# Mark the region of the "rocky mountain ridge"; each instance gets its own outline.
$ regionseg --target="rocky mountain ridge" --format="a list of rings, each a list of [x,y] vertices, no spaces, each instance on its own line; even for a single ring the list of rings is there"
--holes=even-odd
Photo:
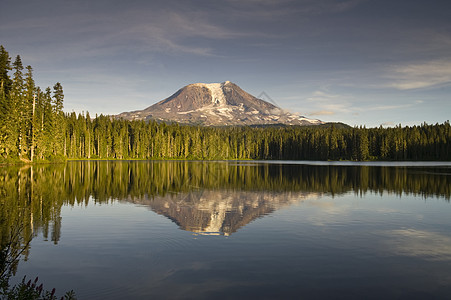
[[[115,117],[131,120],[152,120],[168,122],[176,122],[184,124],[197,124],[209,126],[248,125],[268,125],[273,124],[296,125],[319,125],[324,123],[320,120],[310,119],[294,114],[288,112],[270,103],[255,97],[241,89],[239,86],[229,81],[221,83],[199,83],[191,84],[182,88],[171,96],[143,110],[121,113]]]

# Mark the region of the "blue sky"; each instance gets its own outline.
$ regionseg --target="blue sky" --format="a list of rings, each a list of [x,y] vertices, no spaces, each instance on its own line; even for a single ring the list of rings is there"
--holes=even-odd
[[[265,92],[281,107],[311,118],[370,127],[443,122],[451,118],[451,2],[438,0],[286,0],[158,1],[130,0],[126,1],[106,0],[2,0],[0,7],[0,42],[12,56],[21,55],[24,64],[33,66],[36,83],[43,88],[60,81],[64,87],[66,111],[112,114],[145,108],[171,95],[187,84],[199,82],[209,83],[230,80],[255,96]]]

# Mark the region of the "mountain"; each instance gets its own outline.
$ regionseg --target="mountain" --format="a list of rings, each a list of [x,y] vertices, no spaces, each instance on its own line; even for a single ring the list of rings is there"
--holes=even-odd
[[[296,125],[320,125],[324,122],[314,119],[310,119],[294,114],[292,114],[266,101],[259,99],[244,91],[237,85],[229,81],[221,83],[212,83],[208,84],[202,83],[191,84],[182,88],[171,96],[143,110],[139,110],[130,112],[123,112],[115,117],[131,120],[151,120],[171,122],[176,122],[186,124],[199,124],[209,126],[240,125],[266,125],[273,124]]]

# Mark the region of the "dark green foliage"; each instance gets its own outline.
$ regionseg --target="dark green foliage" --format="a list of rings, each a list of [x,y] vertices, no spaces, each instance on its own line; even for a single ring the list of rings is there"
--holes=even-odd
[[[6,299],[15,300],[20,300],[24,299],[31,300],[57,300],[59,299],[64,300],[75,299],[75,293],[72,291],[67,292],[63,297],[59,298],[55,295],[55,288],[50,291],[44,290],[42,283],[38,285],[38,280],[37,276],[33,282],[30,280],[26,281],[26,277],[24,277],[21,282],[3,293],[4,296],[6,296]]]
[[[354,160],[358,161],[375,160],[451,160],[451,130],[449,122],[433,125],[425,124],[413,127],[379,128],[368,129],[363,128],[307,127],[270,127],[262,128],[240,127],[225,127],[181,126],[177,124],[169,124],[152,122],[119,120],[100,115],[93,119],[73,113],[65,117],[67,146],[66,157],[79,159],[90,158],[115,159],[192,159],[201,160],[230,159],[335,160]]]
[[[10,66],[11,60],[9,54],[1,44],[0,46],[0,86],[2,90],[5,94],[9,94],[10,88],[11,90],[11,81],[8,75],[8,73],[11,69],[11,64]]]
[[[451,133],[449,121],[442,124],[407,127],[381,128],[350,127],[341,123],[330,123],[319,126],[278,126],[230,127],[208,127],[138,121],[128,121],[101,115],[91,119],[90,114],[63,113],[64,95],[62,85],[58,82],[53,87],[53,93],[49,87],[43,93],[39,87],[35,87],[32,75],[32,69],[29,65],[24,76],[20,55],[13,63],[13,80],[8,78],[10,56],[1,46],[0,51],[0,79],[3,83],[0,95],[0,161],[41,161],[73,159],[181,159],[212,160],[218,159],[309,160],[451,160]]]
[[[25,75],[21,57],[17,56],[11,68],[10,63],[11,59],[3,46],[0,46],[0,161],[12,162],[21,161],[26,162],[66,159],[65,147],[66,117],[63,111],[63,89],[60,83],[56,83],[53,89],[53,97],[50,87],[44,93],[40,88],[35,86],[32,67],[27,65]],[[12,80],[7,73],[12,70],[13,70]]]
[[[7,73],[11,70],[10,59],[9,55],[2,45],[0,45],[0,157],[8,155],[4,152],[6,151],[5,146],[7,142],[7,131],[10,105],[9,100],[9,95],[11,88],[11,81]]]

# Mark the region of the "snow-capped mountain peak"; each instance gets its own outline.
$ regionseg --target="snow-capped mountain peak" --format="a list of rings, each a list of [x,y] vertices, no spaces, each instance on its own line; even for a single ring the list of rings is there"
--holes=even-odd
[[[188,85],[179,90],[171,96],[143,110],[130,112],[121,113],[116,117],[132,120],[152,120],[171,122],[177,122],[187,124],[200,124],[210,126],[239,125],[267,125],[274,124],[297,125],[318,125],[324,123],[318,120],[305,118],[305,117],[289,113],[268,102],[257,98],[244,91],[237,85],[229,81],[221,83],[197,83]]]

